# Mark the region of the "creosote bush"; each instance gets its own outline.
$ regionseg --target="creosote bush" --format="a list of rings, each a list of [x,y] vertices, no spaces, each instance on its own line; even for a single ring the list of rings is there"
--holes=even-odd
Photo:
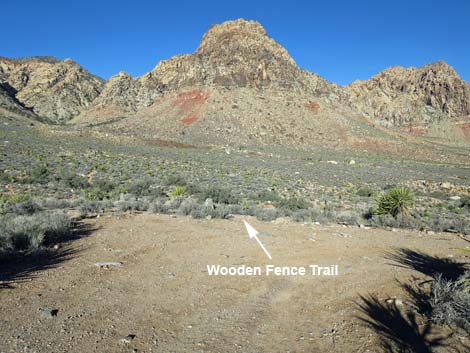
[[[50,172],[49,168],[45,165],[43,164],[39,164],[32,169],[29,175],[25,178],[24,182],[32,184],[36,183],[39,184],[44,184],[48,182],[49,180]]]
[[[212,199],[214,203],[225,204],[237,204],[240,202],[240,198],[236,195],[229,189],[216,186],[211,186],[201,191],[197,196],[200,201],[204,201],[207,199]]]
[[[396,217],[401,214],[401,215],[405,215],[409,214],[410,209],[414,206],[415,201],[415,197],[412,191],[405,187],[394,187],[389,190],[385,193],[377,197],[376,202],[376,208],[374,213],[378,215],[390,215]]]
[[[31,215],[22,215],[8,214],[0,216],[0,251],[7,252],[13,252],[34,250],[38,248],[66,240],[70,238],[72,234],[72,226],[69,218],[64,212],[42,212]]]

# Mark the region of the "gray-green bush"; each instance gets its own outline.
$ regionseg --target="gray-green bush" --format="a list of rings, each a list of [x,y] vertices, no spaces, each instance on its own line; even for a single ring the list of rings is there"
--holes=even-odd
[[[70,219],[65,213],[59,212],[42,212],[32,215],[22,215],[8,214],[0,216],[0,251],[12,252],[34,250],[44,246],[59,242],[64,241],[70,238],[72,234],[72,227]]]

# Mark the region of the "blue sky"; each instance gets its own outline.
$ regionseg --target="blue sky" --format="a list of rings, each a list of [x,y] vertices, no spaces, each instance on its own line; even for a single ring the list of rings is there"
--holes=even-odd
[[[196,49],[201,37],[211,24],[238,18],[258,20],[273,38],[285,47],[301,67],[317,73],[331,81],[346,84],[356,79],[365,79],[391,65],[418,66],[442,59],[454,67],[464,80],[470,81],[470,0],[425,1],[418,0],[362,1],[248,1],[242,0],[220,1],[153,1],[147,0],[115,1],[2,0],[0,15],[3,33],[0,43],[0,56],[16,57],[38,55],[51,55],[62,59],[70,57],[95,74],[107,79],[122,70],[136,77],[152,69],[157,62],[177,54],[190,53]]]

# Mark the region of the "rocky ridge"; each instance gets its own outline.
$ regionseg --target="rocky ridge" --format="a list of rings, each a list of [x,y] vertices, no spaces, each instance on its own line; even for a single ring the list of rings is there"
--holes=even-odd
[[[286,49],[268,36],[264,28],[258,22],[239,19],[212,26],[205,34],[195,52],[191,54],[178,55],[158,63],[152,71],[135,78],[122,71],[105,82],[89,73],[70,59],[61,61],[51,57],[36,57],[20,59],[0,58],[0,105],[7,110],[13,109],[57,122],[68,122],[88,126],[106,125],[104,129],[141,136],[162,138],[208,140],[226,136],[225,140],[251,136],[250,140],[306,142],[344,139],[353,136],[370,135],[375,124],[391,127],[401,127],[413,124],[426,127],[442,121],[456,122],[470,115],[470,88],[449,65],[439,62],[418,68],[391,67],[364,81],[357,81],[343,87],[329,82],[315,74],[299,68]],[[371,128],[361,129],[364,120]],[[382,131],[374,131],[372,135],[381,135]],[[210,136],[225,131],[222,135]]]
[[[88,72],[79,65],[70,59],[60,61],[52,57],[33,57],[29,58],[17,59],[0,58],[0,82],[4,87],[8,86],[11,94],[19,104],[32,112],[39,117],[46,118],[53,122],[59,123],[68,121],[89,106],[92,101],[98,96],[101,91],[104,81]]]
[[[154,103],[155,99],[169,93],[192,87],[215,87],[223,89],[235,89],[245,87],[256,89],[266,89],[270,88],[307,93],[313,96],[327,96],[336,101],[343,95],[338,86],[328,82],[317,75],[300,69],[285,49],[268,36],[265,30],[258,22],[239,19],[212,26],[203,37],[195,53],[175,56],[167,60],[162,61],[151,71],[138,78],[134,78],[123,72],[111,78],[106,84],[101,94],[96,100],[87,115],[93,115],[97,112],[103,114],[115,114],[119,111],[123,115],[133,113]]]
[[[455,120],[470,114],[470,86],[458,76],[455,70],[443,61],[439,61],[434,63],[417,68],[412,67],[406,68],[398,66],[389,68],[364,81],[356,81],[345,87],[354,108],[371,118],[389,127],[400,126],[407,124],[419,124],[427,126],[442,120]]]

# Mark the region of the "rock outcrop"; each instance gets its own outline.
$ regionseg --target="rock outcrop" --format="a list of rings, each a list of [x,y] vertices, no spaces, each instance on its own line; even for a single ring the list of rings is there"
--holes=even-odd
[[[16,101],[39,117],[48,119],[53,122],[61,123],[69,120],[88,107],[93,100],[99,95],[104,84],[103,80],[91,74],[76,63],[69,59],[60,61],[52,57],[32,57],[30,58],[16,59],[0,58],[0,83],[10,88]]]
[[[61,61],[51,57],[36,57],[20,59],[0,58],[0,107],[35,117],[47,118],[54,122],[65,122],[138,136],[204,142],[212,141],[249,143],[259,140],[268,142],[338,144],[346,140],[361,144],[364,136],[383,136],[383,127],[419,126],[424,132],[429,127],[445,121],[451,131],[457,121],[465,126],[465,116],[470,116],[470,88],[448,64],[439,62],[418,68],[392,67],[365,81],[357,81],[347,86],[341,87],[298,67],[285,48],[268,36],[264,28],[258,22],[239,19],[213,26],[205,33],[194,53],[175,56],[160,62],[150,72],[135,78],[121,71],[106,82],[91,74],[70,59]],[[378,122],[380,126],[380,132],[374,130]]]
[[[203,37],[195,53],[175,56],[167,60],[162,61],[151,71],[138,78],[132,78],[124,73],[119,73],[107,82],[101,94],[93,104],[92,113],[121,114],[125,115],[151,105],[158,96],[192,87],[216,87],[226,89],[246,88],[287,90],[310,94],[314,96],[327,96],[336,101],[342,94],[338,86],[328,82],[317,75],[300,69],[284,48],[267,35],[263,27],[257,22],[238,19],[217,25],[213,25]]]
[[[387,126],[401,126],[407,124],[419,124],[428,126],[443,120],[454,120],[470,114],[470,86],[461,79],[452,67],[442,61],[416,68],[392,67],[377,74],[367,81],[356,81],[345,87],[346,92],[350,95],[351,103],[354,108],[377,121]]]

